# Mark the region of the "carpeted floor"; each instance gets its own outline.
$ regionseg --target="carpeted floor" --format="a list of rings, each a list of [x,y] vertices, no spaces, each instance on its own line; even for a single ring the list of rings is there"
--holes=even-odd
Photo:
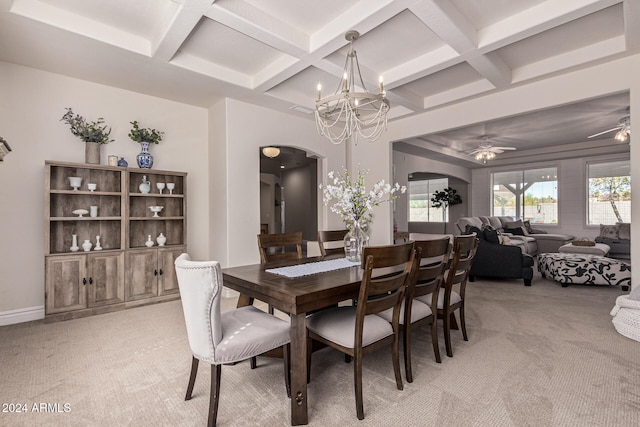
[[[470,341],[464,342],[459,331],[454,331],[454,358],[446,357],[441,333],[440,339],[443,364],[436,364],[426,327],[414,331],[414,382],[397,392],[388,349],[364,357],[364,398],[365,420],[358,422],[355,412],[352,365],[344,363],[344,356],[327,348],[314,354],[309,392],[309,426],[384,425],[427,426],[640,426],[640,343],[621,336],[614,330],[609,313],[621,289],[575,285],[565,288],[536,276],[532,287],[524,287],[521,280],[470,282],[467,293],[467,322]],[[210,370],[202,363],[191,402],[184,401],[191,359],[179,300],[115,313],[50,324],[32,323],[0,327],[0,426],[200,426],[206,424]],[[223,367],[218,426],[289,426],[289,403],[285,393],[281,360],[260,358],[258,369],[250,370],[247,363]],[[228,298],[223,305],[233,308],[235,301]]]

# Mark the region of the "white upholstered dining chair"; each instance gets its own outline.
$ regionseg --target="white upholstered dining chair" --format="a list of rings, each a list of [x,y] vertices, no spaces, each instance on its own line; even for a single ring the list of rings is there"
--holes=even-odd
[[[251,305],[222,313],[220,307],[220,300],[223,283],[220,264],[216,261],[191,261],[188,254],[183,253],[175,261],[175,266],[183,309],[189,343],[192,353],[192,367],[185,400],[191,400],[199,362],[201,360],[211,365],[211,382],[208,426],[216,426],[221,374],[221,365],[242,361],[276,348],[283,347],[286,392],[290,397],[289,342],[290,324]]]

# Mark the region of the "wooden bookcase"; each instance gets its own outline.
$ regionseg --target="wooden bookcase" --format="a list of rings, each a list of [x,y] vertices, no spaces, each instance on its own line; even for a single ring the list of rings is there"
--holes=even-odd
[[[178,298],[179,294],[172,261],[186,250],[186,205],[187,173],[167,171],[45,161],[45,313],[48,320],[56,320],[79,317]],[[81,217],[72,212],[78,209],[90,210],[90,205],[99,207],[96,218],[86,214]],[[165,188],[160,195],[156,182],[174,183],[173,195]],[[151,184],[150,193],[141,193],[139,187],[144,175]],[[82,177],[81,186],[75,191],[70,185],[68,177]],[[148,207],[157,205],[164,207],[156,218]],[[85,252],[82,247],[83,240],[91,240],[92,249]],[[77,236],[78,251],[71,251],[73,233]],[[156,241],[161,232],[166,238],[165,246],[159,246]],[[96,236],[100,236],[101,250],[95,250]],[[96,183],[96,190],[88,191],[87,183]],[[149,235],[154,243],[151,248],[145,245]]]

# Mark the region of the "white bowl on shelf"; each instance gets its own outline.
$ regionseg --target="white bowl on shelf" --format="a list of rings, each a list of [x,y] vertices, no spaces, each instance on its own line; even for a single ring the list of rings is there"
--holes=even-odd
[[[89,213],[89,211],[85,209],[77,209],[72,212],[72,213],[79,216],[79,217],[83,217],[83,215],[85,215]]]
[[[163,210],[163,206],[149,206],[149,210],[154,213],[153,217],[159,217],[158,213],[162,211]]]
[[[78,190],[81,186],[82,181],[82,177],[68,177],[69,182],[74,191],[78,191]]]

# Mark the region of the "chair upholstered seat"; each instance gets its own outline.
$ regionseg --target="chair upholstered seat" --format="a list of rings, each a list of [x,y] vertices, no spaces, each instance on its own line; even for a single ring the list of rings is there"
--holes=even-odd
[[[414,323],[429,316],[433,314],[431,307],[427,304],[420,301],[416,301],[417,297],[412,303],[411,312],[411,316],[410,323]],[[377,314],[388,322],[392,321],[393,309],[389,309]],[[406,300],[402,302],[400,312],[400,316],[399,323],[404,325],[405,319],[405,306]],[[431,298],[431,294],[429,294],[429,298]]]
[[[354,330],[356,325],[356,312],[357,308],[353,306],[347,306],[343,307],[337,307],[321,311],[307,317],[307,328],[318,335],[347,348],[354,348],[355,342]],[[393,329],[390,323],[377,315],[374,314],[365,316],[364,320],[362,345],[366,346],[378,341],[388,336],[393,335]]]
[[[450,305],[454,305],[461,302],[462,300],[461,296],[457,292],[452,290],[450,298]],[[432,302],[432,294],[416,297],[415,299],[424,303],[430,306]],[[444,309],[444,304],[445,292],[439,292],[438,295],[437,309]]]
[[[290,324],[252,306],[247,306],[221,314],[222,338],[214,349],[214,360],[208,363],[223,364],[242,361],[286,344],[290,341]]]
[[[223,279],[220,263],[216,261],[192,261],[187,253],[183,253],[174,261],[183,310],[187,335],[192,354],[191,372],[184,400],[191,400],[200,360],[211,364],[211,375],[208,420],[208,427],[216,426],[218,408],[222,365],[253,358],[259,354],[278,348],[282,348],[284,365],[284,376],[287,395],[290,396],[290,369],[289,365],[290,339],[290,324],[285,321],[251,306],[247,306],[222,313],[220,300],[223,286]]]

